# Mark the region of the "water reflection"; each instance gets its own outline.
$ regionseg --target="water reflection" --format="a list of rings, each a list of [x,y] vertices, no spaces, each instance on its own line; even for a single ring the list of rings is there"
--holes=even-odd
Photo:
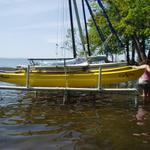
[[[137,125],[144,125],[144,120],[146,119],[145,116],[147,112],[145,111],[143,106],[141,104],[140,106],[139,104],[138,109],[136,116],[137,121]]]
[[[136,125],[138,126],[136,132],[133,133],[133,136],[137,138],[139,141],[140,139],[140,142],[144,144],[148,144],[150,141],[150,137],[149,122],[149,101],[146,97],[146,99],[144,98],[143,97],[137,106],[137,111],[135,116],[136,120]]]
[[[35,149],[70,150],[97,150],[101,149],[105,150],[112,149],[116,150],[129,149],[150,149],[150,136],[149,138],[150,128],[150,103],[144,105],[139,102],[136,108],[134,102],[135,96],[127,94],[123,95],[119,94],[115,95],[110,94],[102,95],[95,95],[92,93],[88,94],[82,93],[75,95],[74,92],[69,104],[62,106],[62,100],[63,98],[62,93],[55,93],[51,94],[43,93],[31,93],[12,91],[13,92],[8,91],[3,93],[1,93],[2,97],[0,104],[0,149],[13,149],[17,150],[24,149]],[[142,126],[137,125],[137,122],[143,122]],[[141,101],[140,97],[138,101]]]

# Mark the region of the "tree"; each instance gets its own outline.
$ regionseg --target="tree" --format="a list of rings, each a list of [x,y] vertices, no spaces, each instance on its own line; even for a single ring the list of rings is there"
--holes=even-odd
[[[78,56],[83,55],[84,55],[83,49],[82,48],[82,44],[79,38],[78,31],[75,27],[74,29],[74,31],[75,41],[76,51],[78,55]],[[63,42],[63,46],[66,50],[70,51],[73,51],[72,40],[71,36],[72,32],[71,34],[71,29],[69,29],[67,30],[66,39],[64,43]]]
[[[126,50],[129,50],[130,46],[130,42],[133,46],[134,45],[132,50],[134,54],[134,49],[136,50],[139,60],[141,61],[148,57],[146,54],[146,41],[148,41],[150,36],[150,16],[148,15],[150,11],[150,0],[103,0],[104,3],[106,8],[106,11],[114,27],[117,31],[117,32],[126,46]],[[110,32],[105,19],[102,12],[98,7],[94,7],[94,9],[97,9],[95,15],[95,16],[97,23],[103,32],[106,36],[110,35]],[[96,47],[100,47],[101,43],[103,42],[99,42],[97,34],[96,36],[96,31],[91,19],[90,18],[88,24],[89,26],[90,40],[92,43],[93,51]],[[122,51],[116,47],[116,40],[113,36],[110,43],[109,44],[111,45],[112,49],[111,53],[120,53],[124,51]],[[130,61],[129,56],[128,57],[128,61]]]

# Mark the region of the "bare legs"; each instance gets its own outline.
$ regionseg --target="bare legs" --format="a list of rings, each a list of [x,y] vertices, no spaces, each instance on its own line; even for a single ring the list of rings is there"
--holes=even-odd
[[[146,97],[150,97],[150,89],[146,88],[144,88],[143,91],[143,95],[141,96]]]
[[[148,89],[148,97],[150,97],[150,89]]]

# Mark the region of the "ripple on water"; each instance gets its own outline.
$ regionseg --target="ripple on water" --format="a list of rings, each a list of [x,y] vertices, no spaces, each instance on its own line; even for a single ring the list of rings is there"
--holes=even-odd
[[[150,104],[142,105],[143,108],[146,112],[143,126],[138,126],[136,117],[138,113],[138,109],[140,104],[135,105],[135,97],[127,95],[114,95],[116,96],[111,95],[93,96],[84,94],[84,96],[79,98],[76,96],[71,100],[71,104],[64,105],[60,105],[62,101],[61,96],[58,97],[53,95],[48,95],[40,96],[43,94],[39,93],[39,97],[35,97],[34,93],[21,92],[17,91],[2,91],[1,94],[2,98],[0,101],[0,149],[9,149],[13,150],[28,149],[49,149],[58,150],[62,149],[67,150],[75,149],[82,150],[87,149],[91,150],[108,149],[115,149],[119,150],[126,149],[135,149],[139,148],[145,150],[150,148],[150,136],[149,138],[150,130]],[[57,98],[57,103],[54,102]]]

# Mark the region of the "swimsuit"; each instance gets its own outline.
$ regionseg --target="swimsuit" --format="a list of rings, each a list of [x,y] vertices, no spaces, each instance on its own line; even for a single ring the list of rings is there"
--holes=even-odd
[[[144,88],[150,88],[150,74],[146,69],[145,71],[141,77],[139,79],[139,85],[143,87]]]

